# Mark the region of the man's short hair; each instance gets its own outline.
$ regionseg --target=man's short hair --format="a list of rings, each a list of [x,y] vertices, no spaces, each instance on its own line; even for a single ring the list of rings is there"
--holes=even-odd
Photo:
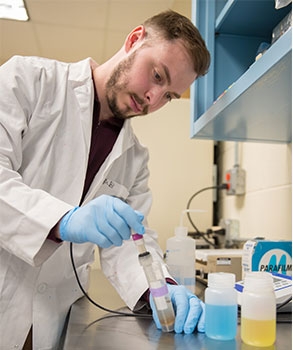
[[[208,71],[210,63],[210,54],[200,33],[191,21],[190,19],[172,10],[168,10],[160,13],[146,20],[143,24],[146,30],[147,37],[149,34],[149,39],[154,39],[153,30],[159,38],[161,36],[163,39],[171,41],[180,39],[192,60],[195,72],[199,76],[205,75]]]

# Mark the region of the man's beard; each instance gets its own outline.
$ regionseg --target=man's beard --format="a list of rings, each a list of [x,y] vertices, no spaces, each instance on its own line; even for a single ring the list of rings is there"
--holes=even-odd
[[[124,119],[131,118],[136,116],[133,111],[130,107],[127,108],[123,111],[120,110],[118,106],[117,96],[119,92],[123,91],[127,91],[127,88],[129,81],[126,77],[130,70],[136,56],[136,52],[133,52],[128,58],[121,62],[119,64],[114,70],[111,76],[106,84],[106,96],[109,108],[115,117],[120,119]],[[130,93],[136,101],[142,105],[143,105],[143,101],[134,93]],[[144,115],[148,113],[148,108],[149,107],[145,106],[140,114]],[[119,84],[119,80],[122,81]]]

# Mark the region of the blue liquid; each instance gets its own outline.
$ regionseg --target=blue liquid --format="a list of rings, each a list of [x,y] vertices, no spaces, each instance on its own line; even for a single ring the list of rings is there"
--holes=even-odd
[[[220,340],[230,340],[234,339],[237,333],[237,305],[216,305],[206,304],[205,329],[206,335],[210,338]]]

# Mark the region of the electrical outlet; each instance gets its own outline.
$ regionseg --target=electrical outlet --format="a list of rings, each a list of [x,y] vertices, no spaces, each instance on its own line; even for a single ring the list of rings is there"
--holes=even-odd
[[[242,169],[238,166],[234,166],[234,168],[227,171],[225,178],[226,176],[227,191],[227,195],[241,195],[245,194],[245,185],[246,175],[245,170]]]

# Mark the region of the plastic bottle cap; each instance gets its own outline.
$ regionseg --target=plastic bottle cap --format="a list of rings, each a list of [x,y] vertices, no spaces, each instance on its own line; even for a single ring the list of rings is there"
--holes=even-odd
[[[188,228],[189,227],[179,226],[175,228],[175,235],[178,236],[187,236],[188,232]]]
[[[209,273],[208,276],[208,287],[221,288],[230,288],[230,287],[234,288],[235,282],[235,274],[222,272],[217,272],[219,273]]]
[[[134,241],[139,240],[143,238],[143,236],[137,233],[133,234],[132,233],[132,238]]]
[[[274,289],[273,282],[273,278],[271,274],[267,272],[258,271],[255,271],[251,272],[247,272],[244,279],[244,290],[255,291],[270,290],[270,291]]]

